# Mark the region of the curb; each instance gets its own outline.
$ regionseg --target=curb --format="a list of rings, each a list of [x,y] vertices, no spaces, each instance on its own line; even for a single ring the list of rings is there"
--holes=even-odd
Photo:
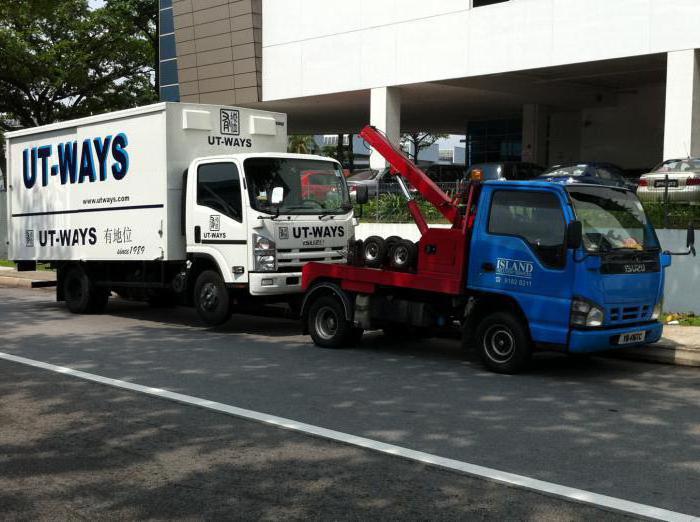
[[[655,345],[650,345],[640,348],[634,348],[619,350],[608,354],[613,357],[625,359],[681,366],[696,367],[700,367],[700,349],[691,349],[670,345],[663,341]]]
[[[38,288],[55,287],[57,284],[55,280],[34,280],[23,278],[8,276],[4,276],[0,275],[0,286],[18,288]]]

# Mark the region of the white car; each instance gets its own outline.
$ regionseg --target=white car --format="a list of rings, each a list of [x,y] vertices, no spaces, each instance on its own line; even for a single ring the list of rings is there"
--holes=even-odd
[[[643,175],[640,179],[636,194],[640,200],[648,202],[663,202],[666,187],[668,184],[668,201],[677,202],[700,203],[700,158],[688,158],[686,159],[674,159],[665,161],[658,166],[650,173]]]

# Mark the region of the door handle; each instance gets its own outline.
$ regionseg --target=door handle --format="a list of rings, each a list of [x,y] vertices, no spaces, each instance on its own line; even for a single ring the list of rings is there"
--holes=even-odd
[[[492,263],[486,262],[482,264],[481,267],[484,272],[495,272],[495,267]]]
[[[201,243],[201,227],[199,226],[195,226],[194,229],[194,242],[197,243]]]

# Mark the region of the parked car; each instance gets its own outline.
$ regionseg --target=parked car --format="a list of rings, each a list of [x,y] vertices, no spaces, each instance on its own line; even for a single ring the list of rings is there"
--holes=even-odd
[[[640,179],[637,194],[641,201],[663,201],[668,176],[668,201],[700,203],[700,158],[688,158],[686,159],[674,159],[665,161],[659,165],[650,173],[643,175]]]
[[[483,172],[484,180],[528,180],[537,177],[546,170],[542,167],[532,163],[508,161],[502,162],[494,162],[475,164],[470,167],[467,173],[470,177],[473,170],[479,169]]]
[[[389,167],[380,170],[374,169],[369,169],[361,171],[357,171],[345,181],[347,182],[351,200],[354,201],[356,197],[356,191],[358,186],[363,185],[367,186],[368,194],[369,197],[377,197],[378,194],[397,194],[402,192],[395,177],[391,175]],[[409,186],[409,188],[412,192],[416,190]]]
[[[424,169],[425,173],[431,178],[431,180],[437,183],[456,183],[464,178],[466,170],[464,166],[452,164],[434,164]]]
[[[570,163],[552,166],[537,178],[543,180],[562,183],[581,183],[603,185],[628,188],[632,188],[623,175],[623,171],[620,167],[610,163],[598,162],[583,162],[579,163]]]

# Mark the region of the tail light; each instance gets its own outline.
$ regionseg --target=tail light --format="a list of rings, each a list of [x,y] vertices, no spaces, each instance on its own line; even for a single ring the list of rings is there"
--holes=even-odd
[[[686,186],[699,186],[700,184],[700,178],[688,178],[686,181]]]
[[[648,185],[648,180],[646,179],[640,179],[638,185],[640,187],[647,187]]]

